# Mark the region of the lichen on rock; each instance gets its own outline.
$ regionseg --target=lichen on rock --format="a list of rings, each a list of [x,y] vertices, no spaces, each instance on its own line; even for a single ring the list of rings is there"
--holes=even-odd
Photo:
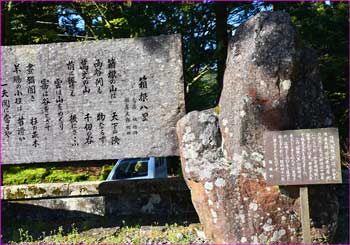
[[[213,110],[189,112],[177,124],[177,131],[183,174],[187,184],[191,190],[192,201],[208,238],[217,243],[301,243],[300,210],[297,187],[289,187],[267,186],[265,179],[263,140],[263,133],[267,130],[281,130],[303,128],[328,127],[332,125],[334,120],[328,103],[323,93],[322,85],[318,75],[316,59],[313,51],[302,46],[297,33],[291,23],[289,15],[283,12],[263,12],[251,18],[239,27],[229,45],[223,89],[220,100],[220,115]],[[331,238],[335,231],[338,208],[336,198],[329,188],[312,188],[310,190],[310,208],[312,222],[312,236],[314,243],[323,237]]]

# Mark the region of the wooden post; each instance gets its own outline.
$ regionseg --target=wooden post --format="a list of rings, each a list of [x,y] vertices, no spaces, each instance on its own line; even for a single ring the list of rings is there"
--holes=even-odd
[[[308,196],[308,187],[306,186],[302,187],[300,187],[300,200],[301,214],[302,230],[303,240],[303,244],[311,244],[310,223],[309,205]]]

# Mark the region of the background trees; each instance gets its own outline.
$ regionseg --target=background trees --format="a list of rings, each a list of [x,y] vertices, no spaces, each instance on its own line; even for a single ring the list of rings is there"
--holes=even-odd
[[[147,36],[176,33],[181,33],[183,37],[184,67],[188,111],[206,109],[216,105],[220,95],[225,64],[228,39],[234,34],[236,28],[250,16],[262,11],[280,10],[288,12],[292,16],[292,20],[297,27],[303,39],[318,52],[321,76],[328,97],[331,103],[343,141],[347,138],[348,132],[348,36],[348,3],[269,3],[137,3],[127,2],[123,3],[79,2],[66,3],[16,2],[2,2],[2,45],[14,45],[59,42]]]
[[[346,148],[346,138],[348,141],[349,129],[349,107],[348,103],[349,99],[349,36],[349,22],[348,15],[349,7],[348,3],[337,2],[328,4],[320,3],[302,3],[290,4],[282,3],[274,4],[274,10],[280,10],[288,12],[291,16],[293,22],[297,27],[302,37],[311,47],[317,51],[320,74],[327,96],[331,104],[333,112],[336,118],[344,148]]]

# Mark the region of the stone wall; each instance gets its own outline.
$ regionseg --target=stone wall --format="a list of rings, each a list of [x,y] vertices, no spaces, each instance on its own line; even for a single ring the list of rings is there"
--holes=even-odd
[[[196,213],[192,205],[189,191],[182,178],[167,178],[163,179],[143,180],[112,181],[108,182],[103,181],[72,183],[54,183],[23,185],[2,186],[1,190],[2,202],[2,211],[4,218],[9,217],[19,219],[39,220],[49,218],[67,218],[92,217],[96,218],[125,216],[136,217],[146,216],[151,217],[155,220],[160,219],[166,219],[169,217],[182,216],[197,218]]]

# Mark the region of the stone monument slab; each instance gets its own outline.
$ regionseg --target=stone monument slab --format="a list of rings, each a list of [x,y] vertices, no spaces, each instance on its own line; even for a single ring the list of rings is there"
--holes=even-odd
[[[2,163],[6,164],[111,159],[137,157],[178,155],[178,150],[175,129],[176,122],[185,114],[181,38],[180,34],[132,39],[121,39],[67,43],[57,43],[40,45],[2,46],[2,109]]]
[[[295,194],[296,186],[286,186],[282,188],[267,185],[263,136],[266,131],[279,131],[300,128],[328,128],[334,125],[334,117],[324,93],[317,68],[315,52],[303,44],[287,13],[275,11],[256,14],[239,26],[229,44],[228,48],[223,85],[219,106],[219,114],[216,110],[196,111],[190,112],[177,123],[177,130],[183,175],[190,190],[193,203],[207,238],[214,243],[237,244],[296,244],[303,241],[300,230],[305,227],[300,210],[307,211]],[[339,204],[332,185],[312,185],[309,189],[312,226],[310,236],[315,244],[325,239],[331,239],[335,233]]]

